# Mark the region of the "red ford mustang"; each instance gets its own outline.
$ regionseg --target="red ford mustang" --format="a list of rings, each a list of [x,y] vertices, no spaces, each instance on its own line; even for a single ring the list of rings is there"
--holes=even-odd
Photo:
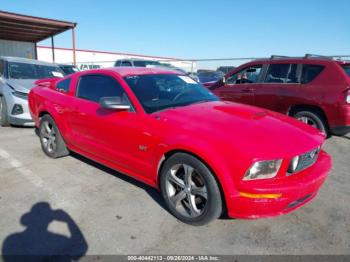
[[[114,68],[79,72],[62,79],[39,80],[29,95],[30,111],[38,129],[43,151],[50,157],[56,158],[68,155],[69,151],[74,151],[85,156],[144,182],[160,190],[171,213],[181,221],[194,225],[203,225],[217,218],[225,211],[230,217],[245,218],[254,218],[272,216],[288,213],[313,199],[326,178],[331,166],[331,157],[321,149],[324,137],[318,130],[286,116],[263,109],[235,103],[219,101],[217,97],[187,76],[175,72],[151,68]]]

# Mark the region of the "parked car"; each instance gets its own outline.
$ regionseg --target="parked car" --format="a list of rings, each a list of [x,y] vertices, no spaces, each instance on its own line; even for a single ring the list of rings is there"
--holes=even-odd
[[[198,80],[199,82],[203,84],[206,83],[214,83],[216,82],[224,76],[224,74],[223,73],[219,71],[207,70],[198,70],[196,76],[197,74]]]
[[[215,84],[206,85],[214,93],[225,100],[238,102],[257,106],[273,110],[293,117],[303,122],[313,126],[319,129],[326,134],[344,135],[350,131],[350,63],[344,61],[334,60],[330,58],[310,55],[301,58],[273,57],[270,59],[258,60],[244,64],[237,68]]]
[[[195,225],[203,225],[219,217],[226,207],[229,217],[252,218],[272,216],[288,213],[313,199],[326,178],[331,166],[331,157],[321,149],[325,137],[321,132],[296,120],[274,112],[246,105],[221,101],[208,90],[187,76],[173,71],[153,68],[127,68],[123,67],[79,72],[59,80],[39,80],[29,95],[30,110],[38,131],[42,148],[46,155],[52,158],[56,158],[68,155],[71,150],[76,152],[137,179],[160,190],[171,213],[183,222]]]
[[[58,65],[60,68],[64,73],[66,75],[72,74],[76,72],[80,71],[75,65],[69,64],[58,64]]]
[[[123,60],[118,60],[116,61],[114,66],[117,67],[143,67],[154,68],[154,67],[158,68],[171,70],[178,71],[179,73],[183,73],[186,74],[186,71],[177,67],[174,66],[168,63],[161,62],[153,60],[135,59],[121,59]]]
[[[236,68],[235,66],[221,66],[217,68],[217,71],[221,71],[222,73],[226,74],[230,72]]]
[[[153,60],[135,59],[122,59],[116,61],[114,66],[117,67],[141,67],[158,66],[162,66],[162,65],[159,61]]]
[[[36,60],[12,57],[0,57],[0,125],[3,126],[13,125],[24,126],[33,126],[34,124],[31,118],[28,108],[28,95],[29,91],[34,85],[35,81],[42,78],[57,77],[64,77],[63,73],[57,65]]]

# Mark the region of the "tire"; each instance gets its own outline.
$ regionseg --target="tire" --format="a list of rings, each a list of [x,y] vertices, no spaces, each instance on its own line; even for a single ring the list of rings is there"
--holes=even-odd
[[[69,152],[56,124],[52,117],[48,115],[44,115],[41,119],[40,121],[39,132],[38,131],[42,149],[46,155],[50,157],[51,158],[57,158],[69,155]]]
[[[223,208],[221,193],[217,182],[213,174],[203,162],[191,155],[184,153],[177,153],[170,157],[164,164],[160,173],[160,187],[165,202],[170,212],[182,222],[192,225],[199,226],[207,224],[216,219],[221,215]]]
[[[8,120],[8,114],[6,101],[4,97],[2,96],[0,96],[0,125],[3,127],[10,126],[10,124]]]
[[[329,134],[328,129],[327,123],[325,118],[319,113],[315,111],[300,111],[292,116],[298,120],[310,125],[318,129],[322,132],[328,137]]]

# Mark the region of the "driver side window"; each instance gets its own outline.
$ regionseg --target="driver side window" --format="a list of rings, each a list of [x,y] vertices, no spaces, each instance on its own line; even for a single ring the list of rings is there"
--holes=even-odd
[[[256,83],[259,79],[262,69],[262,65],[255,65],[246,68],[228,77],[226,83],[229,84],[245,84]]]
[[[103,97],[123,97],[124,91],[120,84],[116,80],[111,77],[102,75],[95,75],[85,75],[81,76],[78,84],[76,96],[80,98],[99,103],[99,100]]]

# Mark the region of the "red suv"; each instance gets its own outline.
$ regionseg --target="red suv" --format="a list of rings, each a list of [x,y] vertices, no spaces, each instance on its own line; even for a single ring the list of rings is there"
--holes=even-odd
[[[229,73],[220,81],[209,87],[214,93],[223,99],[257,106],[270,109],[279,112],[292,116],[301,121],[311,125],[321,130],[326,134],[344,135],[350,131],[350,62],[341,61],[328,57],[324,57],[312,55],[305,55],[304,57],[296,58],[273,56],[269,59],[257,60],[242,65]]]

